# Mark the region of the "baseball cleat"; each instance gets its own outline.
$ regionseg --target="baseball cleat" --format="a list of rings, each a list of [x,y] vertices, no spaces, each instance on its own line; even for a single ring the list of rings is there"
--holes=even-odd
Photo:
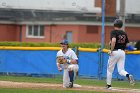
[[[73,84],[73,87],[77,88],[82,87],[81,85],[77,84]]]
[[[69,88],[72,88],[73,86],[73,82],[70,82],[69,84]]]
[[[132,85],[136,84],[135,83],[134,79],[132,75],[129,75],[128,79],[130,84]]]
[[[112,89],[111,85],[106,85],[105,89]]]

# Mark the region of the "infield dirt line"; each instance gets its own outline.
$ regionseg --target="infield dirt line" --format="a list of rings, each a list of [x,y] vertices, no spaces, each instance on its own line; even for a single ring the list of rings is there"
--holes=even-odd
[[[105,87],[93,86],[87,86],[83,85],[85,86],[82,85],[81,87],[68,88],[64,88],[63,89],[62,84],[57,84],[43,83],[36,83],[22,82],[5,81],[0,81],[0,87],[5,88],[31,88],[42,89],[40,88],[45,89],[51,89],[66,90],[77,90],[81,91],[79,90],[86,91],[92,91],[107,92],[122,93],[140,93],[140,89],[136,89],[124,88],[112,87],[112,89],[110,90],[103,88]]]

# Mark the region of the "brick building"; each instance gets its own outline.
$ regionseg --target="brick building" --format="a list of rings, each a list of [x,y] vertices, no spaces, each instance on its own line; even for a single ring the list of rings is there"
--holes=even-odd
[[[23,9],[10,9],[0,8],[0,41],[9,41],[30,42],[60,42],[61,39],[66,35],[69,42],[80,42],[78,43],[85,42],[101,42],[101,33],[102,29],[101,22],[101,13],[88,13],[84,12],[66,11],[55,11],[43,10]],[[126,25],[125,23],[126,28],[126,32],[127,32],[130,39],[130,41],[135,41],[140,40],[139,33],[140,35],[140,15],[138,15],[130,14],[126,16]],[[112,29],[113,29],[113,25],[112,23],[116,16],[117,16],[117,12],[114,10],[115,6],[116,3],[112,2],[113,5],[114,3],[114,8],[110,8],[111,9],[106,12],[111,16],[106,15],[105,20],[105,42],[108,43],[109,41],[109,34]],[[97,6],[101,7],[101,0],[96,0],[96,2]],[[106,7],[110,7],[108,3]],[[108,8],[106,8],[106,9],[110,9]],[[113,6],[112,4],[111,7]]]

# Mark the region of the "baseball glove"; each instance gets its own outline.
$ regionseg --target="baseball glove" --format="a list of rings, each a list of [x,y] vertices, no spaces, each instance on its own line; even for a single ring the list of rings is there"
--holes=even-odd
[[[57,63],[61,64],[65,64],[67,61],[67,59],[62,56],[58,56],[60,57],[57,57]]]

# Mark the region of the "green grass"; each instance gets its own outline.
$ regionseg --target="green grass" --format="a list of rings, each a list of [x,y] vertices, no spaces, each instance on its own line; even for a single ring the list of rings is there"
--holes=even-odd
[[[0,76],[0,80],[9,81],[23,82],[29,82],[42,83],[62,83],[62,78],[54,78],[40,77],[29,77],[15,76]]]
[[[68,90],[61,90],[47,89],[21,89],[7,88],[0,88],[0,93],[105,93],[107,92],[103,92],[89,91],[82,91]]]

